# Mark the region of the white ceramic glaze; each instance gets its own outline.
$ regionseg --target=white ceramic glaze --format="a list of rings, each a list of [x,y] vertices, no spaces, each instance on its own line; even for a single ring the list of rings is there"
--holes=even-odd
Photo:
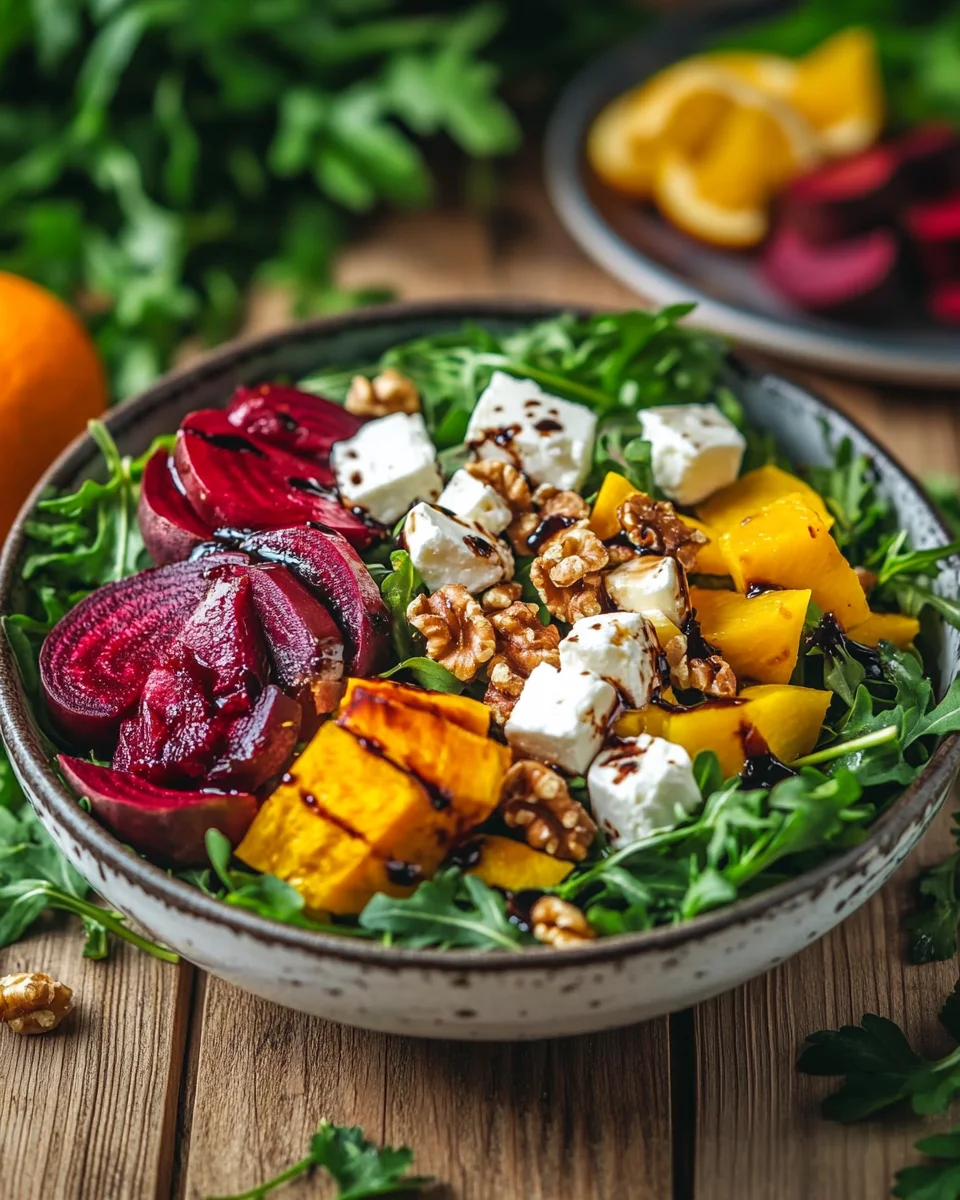
[[[285,1005],[345,1023],[408,1035],[471,1039],[527,1039],[612,1028],[691,1005],[769,969],[816,939],[869,898],[903,860],[948,793],[960,762],[960,739],[945,740],[924,775],[876,822],[867,841],[801,878],[676,928],[595,941],[565,952],[541,947],[520,953],[406,951],[285,927],[211,900],[124,848],[75,803],[47,760],[36,724],[22,697],[9,647],[0,646],[0,726],[18,777],[40,817],[68,858],[106,899],[189,960],[238,986]],[[140,450],[156,432],[172,430],[185,411],[225,400],[233,385],[371,357],[395,341],[471,319],[500,326],[543,315],[544,309],[476,305],[405,307],[319,322],[220,352],[203,364],[167,380],[111,417],[110,424],[123,449]],[[911,479],[852,423],[808,393],[773,377],[756,377],[734,366],[731,378],[753,420],[773,430],[790,454],[809,460],[823,455],[823,422],[832,438],[851,436],[857,448],[871,451],[885,488],[918,546],[946,540],[939,521]],[[41,484],[63,484],[89,472],[95,453],[83,438],[61,458]],[[0,561],[0,604],[9,611],[23,535],[18,521]],[[943,679],[955,675],[960,654],[954,630],[945,633],[938,666]],[[946,594],[957,595],[957,570],[949,569],[939,582]]]

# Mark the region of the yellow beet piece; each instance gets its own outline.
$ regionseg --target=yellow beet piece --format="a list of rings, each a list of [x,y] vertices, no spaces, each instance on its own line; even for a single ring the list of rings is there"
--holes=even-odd
[[[810,590],[787,590],[773,591],[751,598],[733,591],[691,588],[691,599],[706,640],[717,646],[739,679],[750,678],[762,683],[787,684],[797,661],[805,617],[811,594]]]
[[[737,591],[745,592],[753,585],[774,584],[786,589],[811,590],[813,599],[823,611],[832,613],[845,630],[867,619],[869,608],[861,583],[850,564],[845,560],[818,513],[792,497],[784,497],[728,530],[720,539],[720,546]]]
[[[726,777],[739,774],[745,763],[743,739],[747,728],[752,724],[763,737],[772,752],[785,763],[812,751],[818,738],[831,697],[831,692],[780,684],[765,684],[744,689],[736,702],[711,701],[685,712],[672,713],[651,705],[626,714],[617,722],[616,733],[623,738],[645,732],[683,746],[692,758],[702,750],[714,750]]]
[[[337,724],[409,774],[427,790],[435,810],[440,810],[452,832],[467,830],[487,819],[498,803],[504,776],[512,761],[509,747],[466,730],[434,712],[408,706],[401,696],[391,697],[359,680],[342,709]]]
[[[382,679],[349,678],[346,684],[343,707],[348,706],[356,689],[361,687],[368,692],[394,700],[410,708],[440,716],[470,732],[482,737],[488,734],[491,721],[491,710],[482,702],[463,696],[437,692],[430,692],[413,686]]]
[[[573,870],[574,864],[557,859],[550,855],[533,849],[525,843],[501,836],[490,835],[482,838],[479,849],[481,854],[478,863],[466,873],[476,876],[491,887],[497,887],[512,891],[527,889],[548,889],[556,886]]]
[[[383,891],[393,895],[407,895],[412,889],[395,886],[389,879],[385,861],[365,842],[324,817],[316,806],[308,803],[298,787],[285,785],[267,799],[236,851],[237,857],[252,868],[278,876],[297,890],[310,910],[324,910],[342,915],[359,913],[375,892]]]
[[[915,618],[899,613],[872,613],[865,621],[854,626],[847,631],[848,637],[863,645],[875,647],[883,640],[890,642],[901,649],[907,648],[915,639],[919,632],[920,622]]]
[[[659,610],[651,610],[643,615],[654,626],[660,646],[665,647],[670,640],[680,634],[681,630],[664,614]]]
[[[768,505],[791,495],[798,497],[799,501],[818,513],[824,526],[829,529],[834,521],[821,496],[802,480],[774,465],[766,465],[745,474],[731,484],[719,490],[697,507],[697,516],[716,530],[718,536],[738,524],[745,518],[755,515]]]
[[[617,513],[620,505],[628,498],[639,493],[639,489],[635,487],[623,476],[615,472],[608,472],[603,481],[591,514],[590,529],[602,540],[612,538],[621,530]]]
[[[728,575],[728,569],[719,546],[720,532],[699,519],[683,514],[682,520],[692,528],[704,534],[708,539],[706,543],[701,545],[698,550],[696,560],[691,573],[711,575]]]

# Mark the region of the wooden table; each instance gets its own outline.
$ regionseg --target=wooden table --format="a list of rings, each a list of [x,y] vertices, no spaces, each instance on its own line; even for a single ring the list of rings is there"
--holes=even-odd
[[[928,1052],[940,1046],[936,1009],[957,979],[957,964],[905,966],[900,921],[912,875],[951,848],[945,812],[913,858],[883,892],[831,934],[768,975],[691,1011],[618,1032],[529,1045],[474,1045],[406,1040],[341,1027],[272,1006],[190,967],[169,967],[122,947],[105,964],[84,961],[77,923],[57,923],[0,954],[0,971],[45,970],[71,984],[80,1002],[74,1020],[53,1036],[26,1040],[0,1030],[0,1196],[5,1200],[143,1200],[173,1196],[191,1200],[250,1187],[300,1157],[320,1118],[363,1126],[371,1138],[416,1148],[416,1168],[447,1183],[436,1196],[456,1200],[873,1200],[886,1196],[893,1171],[911,1161],[921,1122],[904,1120],[844,1128],[822,1122],[816,1106],[827,1085],[796,1075],[793,1063],[806,1032],[857,1020],[865,1010],[892,1016]],[[409,298],[473,295],[629,306],[636,301],[589,263],[559,228],[534,180],[521,170],[492,219],[446,212],[390,218],[344,258],[341,280],[349,286],[390,282]],[[960,420],[949,396],[907,394],[817,378],[816,383],[918,471],[957,470]],[[283,319],[276,298],[262,294],[252,306],[249,325],[260,330]],[[281,1194],[291,1200],[325,1194],[319,1180],[298,1182]]]

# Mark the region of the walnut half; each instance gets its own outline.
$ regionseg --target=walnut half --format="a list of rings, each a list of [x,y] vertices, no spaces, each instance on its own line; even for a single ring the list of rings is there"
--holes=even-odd
[[[495,632],[497,652],[488,664],[488,687],[483,701],[492,709],[494,718],[501,725],[506,722],[527,679],[537,665],[544,661],[559,669],[559,630],[553,625],[545,626],[540,622],[538,606],[517,600],[501,611],[489,613],[489,619]]]
[[[662,556],[675,557],[688,571],[694,567],[699,549],[708,540],[702,532],[689,526],[677,514],[672,503],[656,501],[644,494],[640,493],[629,497],[619,506],[618,515],[621,526],[629,541],[639,549]]]
[[[0,978],[0,1020],[16,1033],[27,1035],[47,1033],[56,1027],[73,1009],[72,989],[44,973],[20,973]]]
[[[499,810],[507,826],[524,829],[527,843],[533,848],[567,861],[580,862],[585,858],[596,834],[596,825],[581,804],[571,796],[566,782],[560,774],[540,762],[528,759],[515,762],[507,772],[502,788]]]
[[[559,533],[549,540],[530,567],[530,578],[552,616],[571,624],[581,617],[598,615],[602,610],[602,585],[601,570],[609,564],[609,555],[605,546],[590,529],[583,526],[574,526]]]
[[[595,937],[595,932],[580,909],[574,905],[555,896],[547,894],[536,901],[531,910],[531,918],[534,936],[537,940],[558,948],[575,946]]]
[[[480,666],[491,659],[495,651],[495,637],[493,627],[478,603],[462,584],[444,585],[431,595],[418,595],[407,608],[407,619],[426,639],[426,656],[447,668],[461,681],[466,682],[474,679]]]
[[[420,411],[421,405],[419,393],[413,381],[394,368],[387,368],[371,380],[367,376],[359,375],[353,377],[344,405],[347,411],[357,416],[376,418],[398,412],[413,414]]]

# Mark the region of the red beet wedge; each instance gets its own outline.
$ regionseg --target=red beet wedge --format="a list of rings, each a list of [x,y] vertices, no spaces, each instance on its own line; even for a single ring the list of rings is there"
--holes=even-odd
[[[770,285],[805,309],[827,315],[851,319],[887,315],[896,303],[898,290],[899,247],[896,236],[888,230],[877,229],[870,233],[826,246],[809,243],[794,226],[782,226],[768,244],[762,264],[762,270]]]
[[[363,422],[333,402],[295,388],[272,384],[264,384],[256,387],[241,387],[236,390],[227,408],[228,419],[237,428],[280,449],[327,464],[333,443],[353,437]]]
[[[960,189],[941,198],[912,206],[905,214],[904,223],[910,241],[920,261],[926,281],[934,285],[940,285],[960,278]]]
[[[103,587],[88,596],[59,621],[44,642],[40,656],[41,682],[48,710],[57,728],[71,742],[86,749],[111,750],[121,721],[135,709],[149,673],[164,660],[169,647],[208,592],[208,572],[224,562],[245,562],[245,556],[233,552],[150,570]]]
[[[300,732],[302,715],[300,705],[271,683],[264,691],[250,713],[235,720],[230,728],[218,759],[207,774],[207,783],[253,792],[281,773],[292,759]]]
[[[338,704],[343,691],[344,657],[343,639],[332,617],[320,602],[285,567],[278,564],[263,564],[249,569],[253,599],[266,639],[275,676],[284,689],[299,701],[303,710],[303,731],[306,736],[315,731],[318,716],[332,711]]]
[[[960,281],[943,284],[931,292],[928,302],[929,311],[938,321],[960,327]]]
[[[892,145],[899,162],[899,172],[906,193],[911,199],[936,198],[960,186],[960,135],[948,125],[930,124],[909,131]]]
[[[375,673],[385,652],[390,625],[389,617],[377,586],[359,555],[338,532],[309,526],[298,526],[253,534],[242,542],[242,549],[254,557],[283,564],[316,594],[334,617],[344,637],[346,654],[345,669],[348,675],[368,676]]]
[[[186,559],[196,546],[210,539],[214,530],[196,514],[180,487],[172,459],[162,448],[151,457],[145,468],[142,480],[139,507],[139,523],[146,547],[156,565],[161,566]]]
[[[138,851],[167,862],[182,865],[199,865],[207,862],[205,835],[210,827],[218,830],[235,846],[241,840],[256,814],[258,801],[252,794],[205,791],[183,792],[156,786],[133,775],[102,767],[81,759],[61,755],[59,761],[65,777],[78,794],[88,798],[93,812],[118,838]]]
[[[898,157],[890,146],[877,146],[860,154],[827,165],[797,179],[788,187],[781,200],[780,224],[794,227],[807,241],[824,243],[864,234],[875,228],[893,224],[903,197],[898,172]]]
[[[176,469],[191,505],[204,521],[215,528],[262,529],[315,520],[336,530],[359,548],[370,544],[374,535],[362,519],[342,507],[333,488],[330,469],[292,455],[246,433],[242,433],[218,410],[200,410],[185,418],[178,433],[174,457]]]

